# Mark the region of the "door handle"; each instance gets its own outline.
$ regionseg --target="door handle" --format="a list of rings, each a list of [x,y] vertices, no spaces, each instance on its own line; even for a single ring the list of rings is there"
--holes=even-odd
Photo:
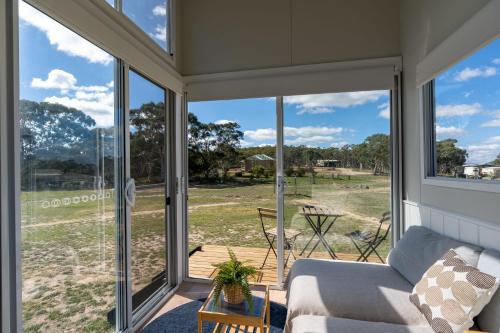
[[[125,190],[125,199],[127,203],[130,207],[134,207],[135,206],[136,196],[136,188],[135,181],[133,178],[129,178],[126,183]]]

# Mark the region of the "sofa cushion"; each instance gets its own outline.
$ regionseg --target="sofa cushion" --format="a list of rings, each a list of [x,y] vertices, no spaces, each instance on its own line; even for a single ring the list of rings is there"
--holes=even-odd
[[[482,248],[474,245],[458,241],[439,234],[431,230],[421,226],[411,226],[405,233],[401,240],[397,242],[396,246],[389,254],[388,261],[389,265],[395,269],[408,280],[411,284],[415,285],[422,277],[425,271],[447,252],[448,250],[453,249],[470,265],[477,267],[477,265]]]
[[[467,264],[454,250],[450,250],[425,272],[422,278],[416,285],[410,297],[410,301],[423,313],[432,328],[437,332],[453,332],[458,333],[463,332],[474,325],[473,318],[486,306],[497,289],[500,282],[497,278]]]
[[[372,322],[340,318],[308,315],[304,315],[295,318],[293,321],[293,326],[292,333],[434,333],[429,326],[410,326],[378,322]]]
[[[498,333],[500,330],[500,290],[498,290],[493,296],[490,302],[477,317],[477,321],[481,329],[485,331]],[[500,252],[487,249],[481,253],[478,264],[478,269],[484,272],[497,277],[500,278]]]
[[[295,262],[289,273],[287,302],[288,308],[287,326],[291,326],[291,320],[297,316],[310,314],[373,321],[381,321],[400,324],[426,324],[426,320],[409,300],[409,295],[414,287],[396,271],[387,265],[380,264],[308,259],[300,259]],[[289,332],[291,327],[287,327]]]

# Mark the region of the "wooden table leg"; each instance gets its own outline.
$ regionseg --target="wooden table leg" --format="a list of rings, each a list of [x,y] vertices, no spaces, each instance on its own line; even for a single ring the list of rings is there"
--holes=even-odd
[[[198,333],[202,333],[202,323],[201,316],[202,315],[198,314]]]
[[[266,314],[267,332],[269,333],[271,332],[270,327],[270,292],[268,289],[267,299]]]

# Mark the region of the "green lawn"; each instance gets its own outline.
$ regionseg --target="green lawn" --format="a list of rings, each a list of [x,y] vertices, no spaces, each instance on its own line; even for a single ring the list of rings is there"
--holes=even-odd
[[[299,251],[313,233],[300,213],[304,204],[322,205],[350,213],[337,220],[327,237],[334,250],[349,253],[357,253],[345,234],[355,230],[376,230],[377,221],[384,211],[389,211],[389,178],[364,174],[336,178],[326,175],[317,175],[314,180],[310,177],[288,177],[285,195],[285,228],[305,230],[298,242]],[[189,196],[189,250],[206,244],[230,246],[267,247],[267,242],[263,235],[256,207],[276,208],[276,201],[273,178],[269,178],[253,185],[250,181],[245,185],[198,185],[190,187]],[[380,252],[384,255],[388,253],[389,242],[384,243]],[[275,223],[267,221],[266,228],[274,227]]]

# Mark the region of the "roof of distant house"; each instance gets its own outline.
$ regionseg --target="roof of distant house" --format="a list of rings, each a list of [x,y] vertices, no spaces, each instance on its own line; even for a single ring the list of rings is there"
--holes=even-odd
[[[247,160],[258,161],[274,160],[273,158],[265,154],[258,154],[246,158]]]

